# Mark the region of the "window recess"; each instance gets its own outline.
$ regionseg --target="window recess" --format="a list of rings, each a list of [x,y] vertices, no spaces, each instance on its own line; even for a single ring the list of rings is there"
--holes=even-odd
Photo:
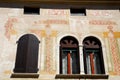
[[[24,14],[36,14],[36,15],[40,14],[40,8],[36,7],[24,7]]]
[[[102,51],[101,42],[96,38],[91,36],[86,38],[85,39],[83,42],[84,47],[83,47],[84,61],[84,65],[85,73],[88,74],[105,74],[105,70],[104,66],[103,55]]]
[[[81,9],[77,8],[71,8],[70,10],[71,16],[86,16],[86,9],[82,8]]]
[[[101,42],[97,38],[92,36],[86,37],[83,41],[83,56],[82,56],[84,60],[84,64],[85,74],[81,74],[80,71],[80,67],[82,67],[80,63],[79,54],[79,47],[82,47],[77,44],[79,44],[77,40],[73,37],[69,36],[65,36],[67,37],[62,38],[60,42],[60,73],[58,74],[56,74],[55,79],[108,79],[109,77],[109,75],[107,74],[105,74],[105,70],[104,65],[102,49]],[[74,65],[74,69],[73,67],[72,65]]]
[[[78,46],[78,42],[74,37],[70,36],[65,36],[67,37],[62,38],[60,42],[60,74],[79,74],[80,72],[80,67],[79,64],[80,66],[79,62],[80,64],[79,59],[79,53]]]

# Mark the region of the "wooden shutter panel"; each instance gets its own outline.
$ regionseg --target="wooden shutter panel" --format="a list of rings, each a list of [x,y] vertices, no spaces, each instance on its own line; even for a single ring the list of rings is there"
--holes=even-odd
[[[38,69],[38,53],[39,45],[39,41],[35,36],[31,35],[29,36],[28,47],[27,60],[26,68],[27,66],[26,71],[26,72],[33,73],[37,73]]]
[[[36,73],[38,70],[37,65],[38,67],[38,55],[39,41],[34,35],[30,34],[25,34],[27,35],[24,35],[19,39],[18,44],[17,51],[16,60],[14,72],[19,73]]]
[[[25,53],[27,53],[28,41],[28,36],[23,36],[19,39],[18,44],[17,51],[16,60],[14,72],[21,73],[19,72],[23,72],[24,73],[26,69],[26,58],[27,54]]]

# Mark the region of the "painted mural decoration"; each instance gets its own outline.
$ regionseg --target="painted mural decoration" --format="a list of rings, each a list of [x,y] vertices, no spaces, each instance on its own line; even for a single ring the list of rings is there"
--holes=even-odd
[[[34,33],[40,37],[45,38],[45,50],[44,48],[45,52],[44,54],[46,55],[45,58],[45,66],[43,71],[44,73],[53,74],[55,73],[55,70],[53,70],[53,58],[54,60],[53,55],[53,50],[52,52],[53,49],[54,48],[49,46],[53,45],[53,37],[56,37],[57,35],[57,31],[51,29],[50,23],[46,24],[46,25],[44,30],[32,30],[31,28],[30,32]]]
[[[89,24],[94,25],[116,25],[118,24],[114,21],[110,20],[93,20],[89,21]]]
[[[66,20],[60,19],[49,19],[47,20],[42,20],[34,21],[34,22],[33,26],[34,25],[47,24],[48,23],[55,24],[68,25],[70,23]]]
[[[5,25],[5,35],[8,40],[10,40],[11,36],[11,35],[15,35],[17,32],[14,28],[14,24],[18,22],[18,19],[16,18],[8,18],[8,19]]]
[[[108,35],[108,39],[110,43],[110,47],[111,55],[113,60],[114,70],[114,74],[119,75],[120,75],[120,55],[117,44],[120,44],[118,43],[117,42],[117,38],[116,40],[115,35],[112,29],[114,28],[112,26],[108,26],[109,31]],[[120,35],[120,34],[119,33],[119,35]]]
[[[41,15],[52,15],[59,16],[63,16],[70,15],[70,14],[66,8],[66,10],[64,9],[41,9],[42,12]],[[42,14],[42,13],[43,13],[44,14]]]
[[[43,10],[43,13],[46,13],[41,15],[51,15],[58,16],[63,15],[61,16],[65,16],[69,17],[67,19],[61,18],[54,18],[50,17],[46,19],[37,18],[36,20],[30,22],[33,22],[31,23],[24,22],[20,22],[18,18],[14,17],[9,17],[4,26],[5,30],[5,37],[9,40],[10,40],[12,35],[22,34],[18,32],[19,29],[14,28],[16,27],[15,25],[19,23],[20,25],[29,24],[27,27],[29,28],[25,30],[29,32],[27,33],[32,33],[38,35],[36,36],[42,40],[43,38],[45,42],[44,45],[45,45],[43,51],[44,49],[44,53],[40,53],[40,54],[44,54],[44,60],[43,64],[44,64],[43,68],[43,72],[50,74],[56,74],[55,68],[54,70],[53,65],[56,68],[55,61],[53,55],[55,55],[53,49],[53,47],[56,43],[56,38],[59,32],[63,32],[64,29],[67,29],[68,32],[70,29],[70,32],[74,33],[74,32],[78,34],[79,36],[89,34],[87,33],[92,33],[92,31],[90,32],[89,28],[93,28],[93,26],[97,27],[108,30],[109,31],[103,32],[101,30],[100,35],[100,36],[103,35],[102,37],[106,39],[109,42],[104,44],[109,45],[106,49],[110,51],[106,54],[108,55],[107,60],[110,59],[110,62],[107,63],[110,64],[110,67],[108,66],[109,73],[112,75],[120,75],[120,40],[120,32],[114,31],[114,27],[118,26],[116,20],[98,19],[90,19],[90,20],[87,18],[71,18],[71,17],[69,18],[70,15],[67,10],[62,10],[50,9],[46,10]],[[92,16],[104,16],[111,17],[112,15],[110,11],[98,11],[93,12],[91,11],[89,15]],[[55,27],[57,26],[56,30],[52,28]],[[57,28],[59,27],[63,27],[61,29]],[[71,27],[69,28],[64,28],[66,27]],[[20,26],[18,25],[18,27],[22,27]],[[42,29],[41,27],[42,24]],[[37,29],[36,27],[37,25]],[[85,25],[87,26],[84,26]],[[96,32],[97,34],[97,31]]]
[[[102,17],[102,16],[107,17],[111,17],[112,16],[112,12],[115,12],[111,10],[89,10],[89,14],[87,15],[91,16]]]

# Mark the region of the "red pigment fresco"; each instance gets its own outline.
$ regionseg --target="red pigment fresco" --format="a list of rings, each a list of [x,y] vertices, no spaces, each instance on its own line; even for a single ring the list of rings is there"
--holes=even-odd
[[[67,15],[69,13],[67,11],[60,9],[62,10],[58,9],[48,9],[46,13],[44,14],[47,15]]]
[[[108,26],[109,32],[109,36],[108,37],[110,44],[111,42],[110,47],[112,56],[114,67],[114,72],[118,75],[120,75],[120,60],[118,52],[119,53],[118,51],[116,39],[115,40],[114,34],[112,29],[113,27],[112,26]]]
[[[34,22],[33,26],[34,25],[46,24],[50,23],[51,24],[60,24],[64,25],[62,24],[66,25],[69,24],[68,20],[37,20],[39,21],[34,21]]]
[[[15,18],[8,18],[8,19],[5,25],[5,37],[6,35],[7,39],[10,39],[11,35],[15,33],[16,32],[13,27],[13,24],[17,22],[18,20]]]
[[[94,25],[117,25],[117,23],[113,21],[107,20],[91,20],[90,19],[89,24]]]

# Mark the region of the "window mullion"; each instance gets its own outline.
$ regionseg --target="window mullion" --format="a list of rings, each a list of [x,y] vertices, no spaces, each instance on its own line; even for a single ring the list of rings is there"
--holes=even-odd
[[[83,55],[83,46],[79,46],[79,55],[80,59],[79,57],[80,63],[80,74],[85,74],[84,70],[84,66]]]

